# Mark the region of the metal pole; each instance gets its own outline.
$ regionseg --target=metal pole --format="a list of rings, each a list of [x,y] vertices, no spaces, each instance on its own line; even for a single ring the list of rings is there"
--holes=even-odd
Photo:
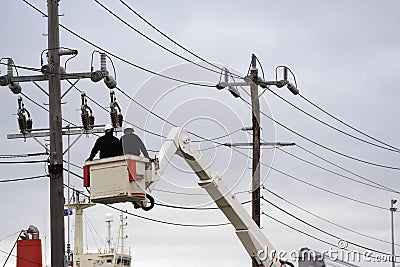
[[[50,162],[49,166],[50,182],[50,211],[51,233],[51,266],[58,267],[64,266],[65,245],[64,228],[64,219],[63,215],[64,205],[63,178],[63,158],[62,135],[61,93],[61,87],[59,69],[60,71],[59,40],[59,15],[58,6],[59,0],[48,0],[48,59],[49,64],[54,64],[55,73],[49,75],[49,114],[50,136]]]
[[[68,156],[67,154],[68,160],[68,172],[67,183],[68,187],[67,200],[68,205],[67,206],[67,218],[68,216],[67,223],[67,254],[68,264],[70,264],[70,258],[71,254],[70,245],[70,190],[70,146],[70,136],[69,134],[67,139],[68,141]],[[68,124],[68,130],[69,128],[70,124],[69,126]]]
[[[253,142],[253,150],[252,173],[252,217],[258,226],[260,226],[260,170],[259,166],[260,154],[260,111],[258,93],[258,86],[256,82],[252,82],[250,86],[251,91],[252,111]],[[251,73],[253,77],[253,81],[257,81],[258,73],[256,66],[256,56],[252,53],[251,66]]]
[[[397,210],[398,209],[393,207],[393,205],[398,201],[393,199],[391,201],[391,205],[390,209],[391,213],[391,229],[392,247],[392,267],[395,267],[396,260],[395,255],[394,238],[394,219],[393,212]]]

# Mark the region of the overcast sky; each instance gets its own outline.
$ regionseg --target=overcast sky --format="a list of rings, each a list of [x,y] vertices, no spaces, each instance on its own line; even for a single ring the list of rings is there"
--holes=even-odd
[[[256,54],[263,68],[266,80],[275,80],[275,66],[286,65],[294,72],[301,95],[368,135],[400,149],[399,104],[400,64],[399,1],[388,1],[331,1],[139,1],[125,0],[130,6],[176,41],[202,57],[241,75],[246,75],[252,53]],[[378,207],[389,208],[391,198],[399,199],[399,195],[355,182],[306,163],[302,159],[350,178],[365,182],[360,176],[399,191],[399,170],[370,165],[344,156],[348,156],[379,165],[400,168],[400,153],[367,144],[338,132],[314,120],[286,103],[270,92],[265,92],[260,99],[261,110],[298,134],[289,131],[261,115],[262,138],[266,141],[294,142],[299,146],[282,148],[296,157],[278,150],[266,149],[262,150],[262,175],[264,186],[277,194],[281,199],[262,189],[264,197],[290,213],[334,235],[369,248],[390,253],[391,245],[378,240],[390,241],[390,211]],[[237,129],[251,125],[251,112],[246,104],[225,91],[173,82],[142,71],[112,57],[116,69],[118,85],[134,99],[169,121],[207,138],[214,138],[237,132],[216,141],[221,142],[251,142],[252,136]],[[196,228],[165,225],[128,216],[128,244],[132,249],[134,266],[249,266],[250,260],[231,226]],[[92,0],[84,1],[60,1],[60,23],[104,49],[147,69],[186,81],[214,84],[219,81],[219,74],[194,66],[156,46],[119,21]],[[1,216],[0,241],[0,263],[4,262],[17,236],[12,234],[33,224],[39,228],[42,238],[47,237],[45,253],[49,265],[49,184],[47,178],[28,181],[0,183]],[[40,68],[40,54],[47,46],[47,20],[22,1],[2,0],[0,57],[12,57],[17,65]],[[199,148],[205,149],[204,156],[224,178],[241,201],[250,200],[251,160],[243,155],[251,155],[251,150],[239,148],[241,154],[210,142],[198,142]],[[210,204],[210,198],[197,185],[196,177],[180,158],[175,158],[155,189],[195,195],[184,195],[157,191],[153,192],[157,201],[178,206],[197,206]],[[0,127],[1,155],[43,152],[43,148],[33,139],[7,140],[7,134],[19,132],[16,116],[17,98],[6,86],[0,92],[2,127]],[[329,249],[329,245],[306,236],[262,215],[262,230],[275,248],[289,251],[307,247],[320,251]],[[115,204],[132,213],[170,222],[190,224],[214,224],[228,221],[220,211],[181,210],[158,207],[149,212],[134,210],[131,204]],[[166,135],[172,126],[153,116],[117,91],[116,96],[127,120],[149,131]],[[105,213],[114,214],[114,233],[118,228],[118,212],[102,205],[88,209],[86,215],[95,228],[86,228],[88,249],[103,248],[106,236]],[[170,42],[146,25],[118,1],[101,1],[132,26],[177,53],[194,61],[199,61]],[[95,48],[61,29],[59,45],[79,50],[79,55],[68,63],[67,72],[89,72],[92,52]],[[339,123],[287,90],[271,87],[273,92],[326,123],[369,142],[380,144]],[[307,226],[264,202],[261,209],[281,222],[335,245],[339,240]],[[46,166],[41,164],[0,164],[1,180],[45,174]],[[109,91],[103,83],[94,84],[89,80],[82,80],[76,86],[106,108],[109,104]],[[80,125],[80,95],[74,88],[63,100],[63,118]],[[88,156],[96,136],[81,137],[71,151],[71,162],[80,166]],[[35,128],[48,128],[48,113],[24,97],[25,106],[31,113]],[[153,157],[160,148],[164,139],[136,128],[138,135],[143,138]],[[25,94],[44,106],[48,103],[47,96],[31,83],[24,83],[21,88]],[[98,124],[109,123],[109,115],[89,100]],[[284,201],[289,201],[310,212],[335,223],[373,238],[354,233],[317,218]],[[316,186],[347,197],[339,197],[291,178],[282,172]],[[396,242],[400,243],[400,217],[395,213]],[[30,0],[32,4],[46,12],[46,1]],[[71,185],[82,190],[81,180],[71,175]],[[360,262],[359,266],[385,266],[389,264]],[[340,153],[334,153],[308,141],[300,135]],[[249,87],[240,90],[244,99],[248,100]],[[325,159],[353,173],[349,173],[320,159]],[[38,73],[20,70],[19,75],[32,75]],[[11,257],[6,266],[15,266],[15,257]],[[99,67],[99,58],[95,53],[94,68]],[[363,254],[364,250],[349,244],[349,250],[358,249]],[[6,74],[6,66],[0,65],[1,74]],[[380,207],[357,203],[349,198]],[[321,158],[313,156],[302,148],[313,152]],[[81,173],[81,169],[70,167],[74,172]],[[68,84],[63,82],[63,90],[68,89]],[[47,83],[39,84],[47,90]],[[267,167],[271,164],[278,172]]]

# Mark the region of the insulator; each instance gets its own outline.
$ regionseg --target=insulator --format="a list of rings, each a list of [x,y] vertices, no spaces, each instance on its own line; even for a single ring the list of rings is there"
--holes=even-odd
[[[18,82],[13,82],[9,85],[9,89],[13,92],[12,93],[16,94],[20,94],[22,90],[22,89]]]
[[[1,76],[0,79],[0,86],[6,86],[10,84],[11,84],[11,76],[7,75],[3,75],[5,76]]]
[[[26,122],[26,130],[28,131],[32,130],[33,124],[33,122],[31,118],[29,118]]]
[[[118,123],[119,127],[122,127],[123,121],[123,116],[120,112],[118,115]]]
[[[104,80],[104,81],[106,85],[109,89],[113,89],[116,88],[117,84],[116,80],[110,75],[109,75],[105,77]]]
[[[114,128],[118,127],[119,123],[119,120],[117,112],[115,109],[116,108],[112,108],[110,113],[111,121],[112,124]]]
[[[90,126],[94,126],[95,120],[95,118],[92,114],[91,116],[90,114],[89,119],[90,123],[89,121]]]
[[[91,73],[91,80],[94,82],[99,82],[103,77],[103,73],[99,70],[96,71]]]
[[[107,71],[106,66],[106,55],[105,53],[101,53],[100,56],[101,70],[102,72],[106,72]]]
[[[18,116],[18,122],[19,128],[21,133],[25,133],[26,131],[26,124],[27,124],[25,115],[24,115],[21,113],[19,113]]]
[[[14,64],[12,59],[10,58],[8,58],[7,61],[7,75],[12,76],[13,76],[13,66]]]
[[[81,113],[81,118],[84,129],[87,130],[91,127],[89,127],[90,123],[90,120],[88,112],[86,110]]]
[[[288,83],[287,87],[292,93],[292,94],[296,95],[299,94],[299,90],[300,89],[296,88],[296,86],[291,83]]]
[[[56,68],[55,68],[54,64],[50,63],[46,65],[43,65],[41,68],[41,70],[42,74],[46,75],[51,74],[56,72]]]

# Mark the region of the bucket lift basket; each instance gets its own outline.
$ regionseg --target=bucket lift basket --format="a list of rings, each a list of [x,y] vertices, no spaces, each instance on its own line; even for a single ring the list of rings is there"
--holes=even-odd
[[[154,162],[150,162],[148,158],[131,155],[124,155],[85,162],[84,171],[84,187],[90,187],[90,196],[91,202],[96,203],[109,204],[125,202],[132,202],[140,206],[146,205],[146,197],[150,191],[150,185],[155,181]]]

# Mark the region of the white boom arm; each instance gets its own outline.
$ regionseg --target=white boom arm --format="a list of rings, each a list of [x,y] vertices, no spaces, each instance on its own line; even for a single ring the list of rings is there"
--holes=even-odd
[[[159,167],[156,171],[157,177],[161,175],[169,163],[172,157],[176,154],[184,158],[200,179],[199,185],[205,189],[236,230],[236,233],[249,255],[259,266],[274,267],[284,266],[286,264],[293,266],[291,263],[285,263],[279,260],[274,252],[274,248],[238,200],[228,187],[223,183],[222,178],[219,173],[210,169],[209,165],[204,162],[201,158],[201,153],[192,145],[187,131],[179,127],[175,127],[170,132],[158,155]]]

